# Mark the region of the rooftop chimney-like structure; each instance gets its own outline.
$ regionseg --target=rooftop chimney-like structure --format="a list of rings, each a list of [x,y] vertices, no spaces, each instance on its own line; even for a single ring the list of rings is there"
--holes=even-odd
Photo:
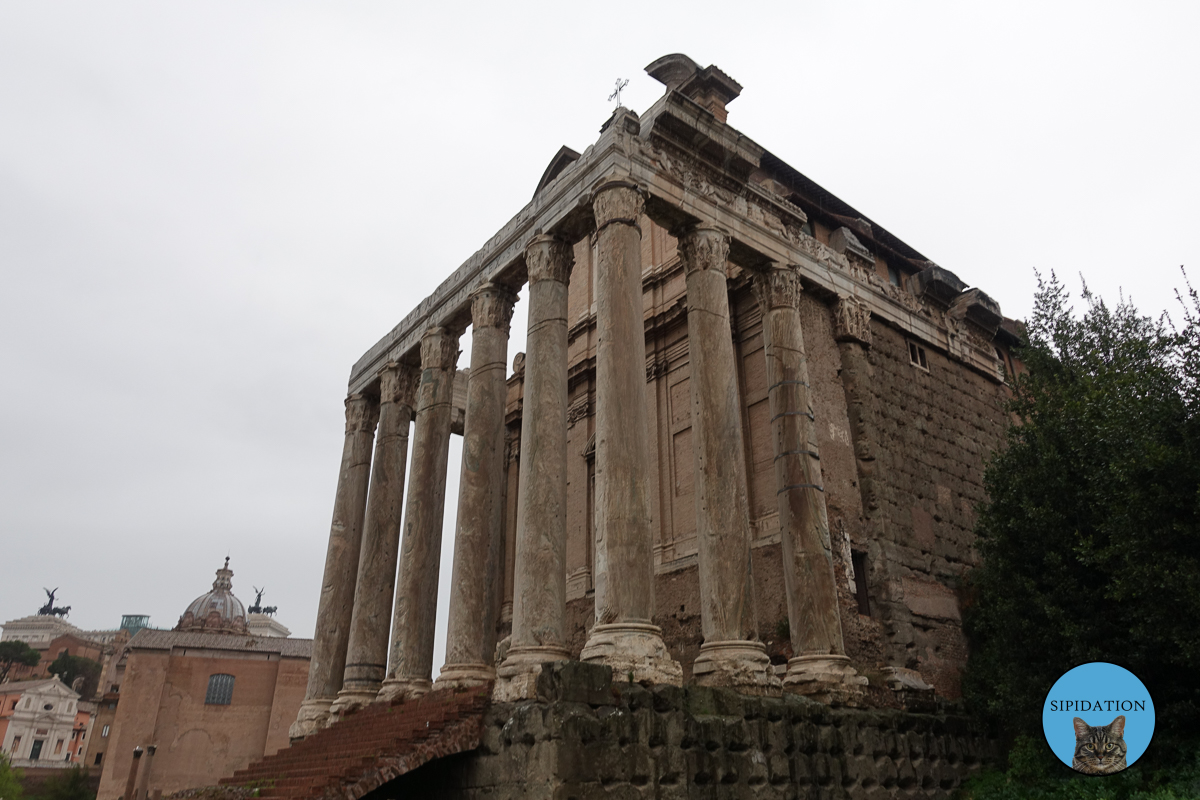
[[[740,95],[742,86],[714,65],[701,69],[698,64],[684,54],[677,53],[661,57],[644,68],[650,76],[666,85],[668,91],[678,91],[710,112],[721,122],[727,122],[726,106]]]

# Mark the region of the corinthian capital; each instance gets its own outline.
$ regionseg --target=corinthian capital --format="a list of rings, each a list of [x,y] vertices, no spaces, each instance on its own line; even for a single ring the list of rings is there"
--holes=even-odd
[[[753,280],[753,288],[761,309],[764,313],[769,310],[779,308],[797,308],[802,290],[800,279],[796,271],[787,267],[772,267],[764,271],[755,274]]]
[[[394,403],[415,409],[416,397],[416,390],[419,383],[420,371],[408,365],[395,362],[389,362],[381,374],[380,403]]]
[[[525,253],[528,276],[530,284],[545,280],[551,280],[567,284],[574,261],[574,249],[570,243],[549,235],[538,235],[527,245]]]
[[[835,309],[835,340],[840,341],[855,341],[869,348],[872,342],[872,336],[870,324],[871,313],[869,307],[864,301],[852,296],[840,296]]]
[[[443,327],[432,327],[424,334],[421,344],[421,363],[422,369],[435,369],[446,370],[453,369],[456,365],[459,353],[458,346],[458,335]]]
[[[722,231],[709,227],[695,227],[679,235],[678,240],[679,252],[687,274],[700,270],[714,270],[726,275],[726,266],[729,250],[729,237]]]
[[[643,198],[634,185],[624,180],[610,180],[598,187],[593,196],[593,207],[597,230],[613,222],[624,222],[636,226],[644,204]]]
[[[471,307],[472,323],[475,328],[490,327],[508,330],[517,296],[511,288],[498,283],[486,282],[471,293]]]
[[[379,405],[374,399],[365,395],[356,393],[349,396],[345,399],[346,434],[373,431],[378,420],[379,410]]]

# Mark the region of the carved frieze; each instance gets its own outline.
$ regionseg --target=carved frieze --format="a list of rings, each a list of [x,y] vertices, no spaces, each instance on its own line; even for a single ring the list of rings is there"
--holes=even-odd
[[[547,235],[542,235],[533,239],[526,248],[525,253],[529,282],[531,284],[544,280],[551,280],[567,284],[574,261],[574,249],[571,244],[559,238]]]
[[[830,247],[836,251],[844,255],[853,263],[857,261],[863,266],[872,269],[874,268],[874,257],[871,253],[859,240],[855,234],[850,228],[844,226],[834,231],[830,236]]]
[[[472,323],[475,328],[497,328],[508,332],[517,295],[510,287],[487,281],[471,293],[471,313]]]
[[[701,270],[713,270],[725,273],[729,250],[729,237],[722,231],[709,227],[696,227],[681,233],[678,238],[678,252],[688,274]]]
[[[867,347],[871,346],[872,338],[870,324],[871,312],[868,304],[858,298],[850,296],[843,296],[838,299],[835,309],[835,337],[837,341],[850,341],[857,342]]]
[[[773,267],[755,274],[753,281],[753,291],[764,314],[771,309],[782,308],[797,308],[802,290],[799,274],[793,268],[783,267]]]
[[[372,432],[377,424],[379,413],[379,405],[374,399],[363,394],[355,393],[345,399],[346,434]]]
[[[524,352],[518,352],[514,357],[512,365],[513,377],[518,377],[523,378],[525,373],[526,355]]]
[[[381,380],[380,403],[394,403],[411,408],[415,408],[416,400],[416,393],[420,378],[420,371],[408,365],[390,361],[381,374]]]
[[[434,369],[449,370],[455,367],[460,352],[458,348],[458,335],[441,326],[429,329],[423,336],[421,346],[421,359],[422,369]]]
[[[507,450],[506,457],[509,462],[518,462],[520,457],[520,439],[519,435],[513,435],[507,442]]]

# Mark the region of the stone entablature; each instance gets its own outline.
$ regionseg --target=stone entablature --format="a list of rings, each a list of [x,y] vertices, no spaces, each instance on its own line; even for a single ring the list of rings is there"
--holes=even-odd
[[[469,295],[481,283],[504,278],[519,265],[527,244],[542,230],[585,231],[593,223],[586,199],[596,184],[614,173],[622,175],[647,197],[647,214],[668,229],[681,220],[703,220],[729,231],[734,262],[763,263],[771,261],[795,266],[804,280],[833,295],[860,297],[877,317],[925,343],[955,355],[970,366],[986,374],[996,376],[994,352],[975,337],[967,348],[955,345],[942,313],[868,268],[863,254],[870,254],[856,237],[841,236],[842,253],[801,230],[808,218],[800,208],[772,189],[784,190],[781,182],[756,176],[751,182],[750,171],[758,170],[765,150],[731,127],[715,120],[683,95],[669,92],[641,117],[621,107],[607,123],[599,140],[543,187],[540,194],[353,366],[349,389],[354,394],[377,380],[383,365],[389,361],[415,363],[420,337],[427,327],[468,318]],[[685,132],[692,138],[708,139],[709,147],[726,159],[726,168],[686,152],[680,144]]]

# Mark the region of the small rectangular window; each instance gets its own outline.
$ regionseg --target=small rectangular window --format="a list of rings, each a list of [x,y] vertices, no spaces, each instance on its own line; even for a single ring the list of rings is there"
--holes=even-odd
[[[870,616],[870,609],[867,585],[866,553],[859,551],[852,551],[852,564],[854,576],[856,593],[856,599],[859,613],[866,616]]]
[[[103,752],[101,752],[96,754],[94,762],[94,765],[100,765],[103,757]]]
[[[231,704],[232,695],[234,684],[234,676],[227,674],[213,674],[209,680],[205,704],[226,705]]]
[[[889,264],[887,268],[889,280],[893,285],[898,287],[903,288],[902,276],[900,271],[893,265]]]
[[[12,742],[11,748],[11,752],[15,753],[18,749],[21,743],[22,736],[15,736]]]
[[[102,738],[108,737],[110,729],[110,724],[105,724],[102,729],[102,733],[101,734]]]
[[[912,342],[908,342],[909,347],[910,361],[913,365],[920,367],[921,369],[928,370],[928,365],[926,355],[924,348]]]

